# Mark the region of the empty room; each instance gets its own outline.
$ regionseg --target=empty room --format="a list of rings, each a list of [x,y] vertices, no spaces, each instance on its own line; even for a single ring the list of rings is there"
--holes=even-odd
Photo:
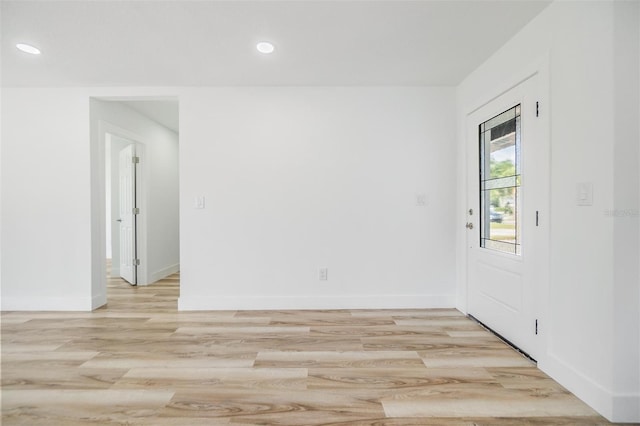
[[[0,3],[0,248],[1,416],[3,425],[562,425],[640,424],[640,2],[636,0],[239,0],[58,1],[4,0]]]

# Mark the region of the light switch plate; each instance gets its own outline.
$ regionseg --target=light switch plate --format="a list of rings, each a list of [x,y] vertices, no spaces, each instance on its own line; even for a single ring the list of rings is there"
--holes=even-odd
[[[204,209],[205,207],[205,197],[203,196],[197,196],[194,200],[194,207],[197,209]]]
[[[581,206],[589,206],[593,205],[593,183],[589,182],[576,183],[576,205]]]
[[[319,267],[318,276],[319,280],[322,281],[327,281],[328,279],[328,268],[324,267],[320,268]]]

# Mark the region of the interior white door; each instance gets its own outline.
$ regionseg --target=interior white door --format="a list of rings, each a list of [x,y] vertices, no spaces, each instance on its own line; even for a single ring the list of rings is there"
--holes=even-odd
[[[540,142],[540,121],[537,115],[538,106],[536,96],[538,77],[534,75],[517,86],[470,114],[467,123],[468,159],[467,265],[468,313],[535,359],[537,355],[537,287],[535,269],[542,260],[538,216],[547,192],[545,185],[547,172],[540,150],[545,145]]]
[[[136,208],[136,163],[134,162],[135,154],[135,145],[131,144],[120,151],[119,156],[119,203],[120,243],[120,276],[131,284],[137,284],[136,245],[136,217],[134,209]]]

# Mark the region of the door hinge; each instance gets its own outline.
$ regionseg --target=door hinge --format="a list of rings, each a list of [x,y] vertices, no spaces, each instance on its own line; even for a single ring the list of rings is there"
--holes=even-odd
[[[535,322],[535,335],[538,335],[538,319],[536,319]]]
[[[136,215],[139,214],[140,214],[140,209],[138,208],[133,208],[132,210],[132,214]]]
[[[133,259],[133,265],[135,266],[139,266],[140,264],[140,259]]]
[[[134,164],[138,164],[140,162],[140,158],[136,156],[133,156],[132,159],[132,163]]]
[[[539,117],[539,103],[537,100],[536,105],[536,117]]]
[[[537,228],[539,225],[539,211],[536,211],[535,220],[535,224]]]

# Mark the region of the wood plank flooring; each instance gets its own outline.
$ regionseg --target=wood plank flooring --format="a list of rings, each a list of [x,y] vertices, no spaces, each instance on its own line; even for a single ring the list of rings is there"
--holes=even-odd
[[[117,278],[109,280],[108,305],[94,312],[2,312],[1,404],[3,425],[75,425],[98,424],[156,425],[456,425],[602,425],[611,424],[540,371],[533,364],[455,310],[385,310],[177,312],[178,273],[149,287],[132,287]]]

